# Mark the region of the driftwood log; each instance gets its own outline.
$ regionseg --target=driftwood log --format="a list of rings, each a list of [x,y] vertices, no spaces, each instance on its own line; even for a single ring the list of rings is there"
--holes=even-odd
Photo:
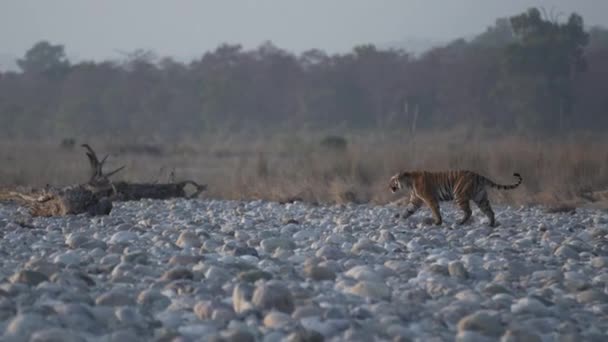
[[[163,199],[183,197],[186,198],[195,198],[203,191],[207,189],[206,185],[200,185],[192,181],[188,180],[176,183],[156,183],[152,184],[144,183],[138,183],[118,182],[114,183],[115,193],[113,197],[114,200],[126,201],[137,200],[146,198],[153,199]],[[194,186],[196,190],[191,195],[187,195],[185,188],[189,184]]]
[[[182,198],[193,198],[197,196],[208,187],[189,180],[177,183],[132,183],[123,181],[117,182],[110,182],[112,189],[111,199],[114,201],[127,201],[145,199],[157,199]],[[124,168],[124,166],[117,169],[107,174],[103,174],[103,164],[108,156],[106,156],[100,162],[91,147],[86,144],[82,146],[87,149],[87,156],[89,159],[91,170],[91,179],[94,180],[108,181],[111,176]],[[194,186],[196,190],[192,195],[187,195],[185,188],[188,184]],[[97,185],[100,181],[96,181]]]
[[[176,183],[131,183],[122,181],[115,183],[111,182],[110,177],[122,170],[124,165],[106,174],[103,171],[103,166],[108,157],[107,155],[100,161],[93,149],[88,144],[83,144],[90,164],[90,175],[87,183],[58,189],[45,189],[26,193],[15,191],[0,191],[0,200],[11,200],[28,208],[32,216],[62,216],[86,213],[90,215],[107,215],[112,211],[112,201],[140,200],[145,198],[156,199],[166,199],[178,197],[194,198],[207,189],[206,185],[200,185],[193,181],[184,181]],[[188,196],[184,188],[189,184],[193,185],[196,190],[192,195]]]
[[[14,191],[3,192],[0,196],[0,200],[12,200],[23,206],[28,208],[32,216],[45,216],[43,217],[73,215],[84,213],[91,215],[108,215],[112,209],[112,202],[104,193],[93,190],[87,185],[77,185],[59,189],[47,189],[30,193],[25,193]]]

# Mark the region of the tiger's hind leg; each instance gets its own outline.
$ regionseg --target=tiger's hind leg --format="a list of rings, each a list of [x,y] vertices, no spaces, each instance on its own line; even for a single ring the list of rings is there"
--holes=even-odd
[[[457,223],[461,225],[467,222],[470,218],[472,214],[472,211],[470,207],[470,200],[467,198],[461,197],[456,199],[455,201],[458,206],[463,212],[463,216],[462,217]]]
[[[490,222],[489,222],[491,227],[495,227],[496,225],[495,219],[495,215],[492,209],[486,193],[485,194],[485,190],[483,193],[479,195],[479,198],[476,198],[474,201],[482,212],[487,216]]]

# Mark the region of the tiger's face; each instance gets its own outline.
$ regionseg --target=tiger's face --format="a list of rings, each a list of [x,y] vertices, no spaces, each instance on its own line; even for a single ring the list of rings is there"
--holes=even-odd
[[[391,178],[389,184],[389,189],[390,189],[392,193],[396,193],[398,191],[402,189],[402,184],[399,178],[400,178],[400,174],[397,174],[392,177]]]

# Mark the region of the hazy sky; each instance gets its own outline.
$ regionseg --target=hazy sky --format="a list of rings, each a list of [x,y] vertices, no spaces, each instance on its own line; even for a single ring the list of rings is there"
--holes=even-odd
[[[331,52],[346,51],[356,44],[372,42],[379,45],[414,38],[442,41],[481,32],[497,18],[516,14],[532,6],[544,6],[548,11],[552,8],[567,13],[575,11],[582,15],[586,23],[608,26],[608,0],[379,0],[177,0],[0,0],[0,54],[20,56],[37,41],[44,40],[64,44],[70,57],[92,59],[119,57],[117,50],[132,51],[137,48],[151,49],[159,54],[185,58],[197,56],[223,42],[240,43],[247,47],[254,47],[269,39],[279,47],[298,52],[312,47],[321,48]]]

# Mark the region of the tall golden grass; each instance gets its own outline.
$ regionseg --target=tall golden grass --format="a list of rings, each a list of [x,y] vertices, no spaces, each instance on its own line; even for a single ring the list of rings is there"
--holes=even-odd
[[[296,199],[307,201],[338,203],[351,202],[367,202],[381,204],[396,200],[397,196],[390,194],[387,188],[388,178],[400,170],[409,169],[443,170],[452,169],[469,169],[480,173],[500,183],[513,183],[512,172],[520,172],[524,178],[523,186],[515,190],[498,192],[491,191],[492,202],[520,204],[556,204],[565,202],[579,204],[589,200],[588,193],[608,189],[608,138],[580,134],[560,139],[545,139],[517,136],[494,137],[468,134],[454,129],[449,132],[419,134],[414,137],[397,133],[340,134],[348,142],[345,150],[320,144],[326,133],[290,132],[267,136],[218,134],[178,143],[147,142],[143,145],[155,147],[160,153],[143,153],[147,150],[127,140],[88,141],[100,156],[110,152],[107,169],[126,164],[126,170],[116,178],[139,182],[167,182],[170,171],[174,170],[177,180],[192,179],[209,185],[207,197],[227,199],[263,199],[281,201]],[[48,184],[59,186],[87,181],[88,165],[82,149],[62,147],[59,141],[45,142],[4,141],[0,146],[0,186],[28,186],[39,187]]]

